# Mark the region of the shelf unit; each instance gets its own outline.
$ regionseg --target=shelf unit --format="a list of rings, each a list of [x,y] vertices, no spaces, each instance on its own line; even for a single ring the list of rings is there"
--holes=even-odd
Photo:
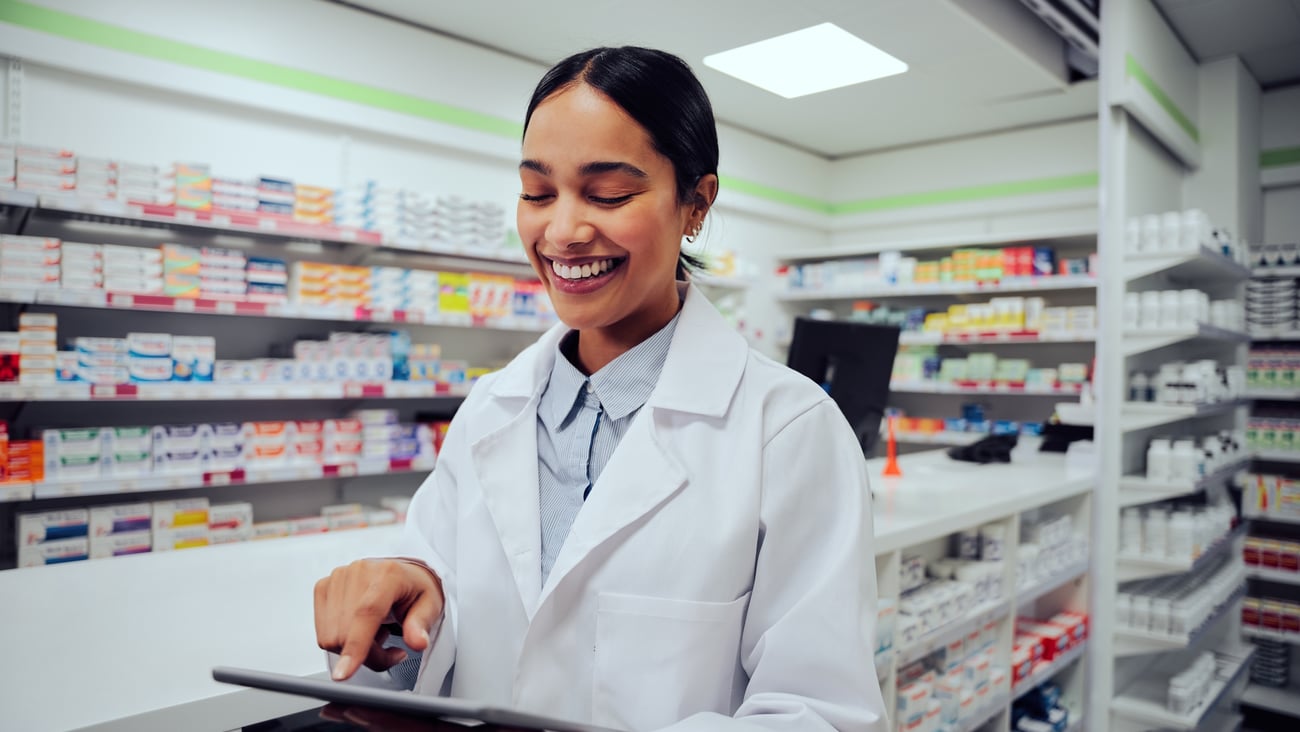
[[[1210,68],[1217,62],[1198,63],[1152,1],[1108,5],[1101,19],[1101,35],[1108,40],[1101,50],[1101,210],[1099,270],[1096,439],[1101,465],[1097,501],[1094,627],[1089,725],[1114,732],[1136,732],[1153,728],[1191,730],[1222,721],[1210,715],[1234,684],[1219,684],[1203,709],[1192,715],[1173,715],[1165,709],[1167,677],[1190,659],[1191,648],[1237,642],[1240,624],[1239,593],[1231,594],[1210,626],[1179,638],[1120,630],[1115,621],[1115,599],[1124,580],[1157,576],[1184,577],[1198,562],[1153,562],[1119,556],[1119,518],[1126,507],[1203,492],[1209,500],[1227,500],[1225,470],[1195,483],[1157,484],[1141,479],[1148,445],[1158,429],[1182,436],[1198,436],[1245,426],[1244,398],[1211,404],[1169,405],[1126,402],[1130,373],[1155,371],[1164,362],[1212,358],[1224,365],[1245,365],[1247,334],[1203,325],[1192,328],[1153,332],[1136,331],[1123,310],[1126,294],[1197,288],[1214,300],[1243,300],[1250,271],[1238,246],[1227,256],[1218,242],[1203,234],[1197,246],[1175,251],[1155,251],[1148,235],[1130,238],[1130,222],[1149,216],[1196,209],[1215,226],[1239,234],[1250,231],[1250,208],[1228,180],[1251,179],[1254,161],[1241,159],[1253,118],[1233,82]],[[1225,552],[1240,563],[1240,534],[1234,533],[1200,561]],[[1234,676],[1244,675],[1252,648],[1238,656]]]
[[[1013,700],[1017,700],[1036,687],[1049,680],[1084,656],[1087,649],[1086,642],[1068,651],[1060,657],[1050,662],[1040,662],[1039,666],[1034,669],[1029,676],[1023,679],[1013,687],[1012,694]]]
[[[777,294],[777,299],[788,302],[869,299],[974,295],[995,295],[1096,289],[1096,278],[1089,275],[1059,275],[1033,278],[1010,278],[988,283],[959,282],[903,285],[883,285],[847,290],[805,291],[786,291]]]
[[[1196,481],[1154,481],[1140,475],[1130,475],[1122,478],[1119,485],[1120,493],[1119,501],[1121,507],[1141,505],[1204,492],[1209,486],[1222,484],[1233,477],[1236,473],[1249,466],[1250,459],[1242,459],[1220,468],[1213,473]]]
[[[1240,698],[1241,703],[1262,709],[1294,717],[1300,717],[1300,694],[1296,694],[1294,689],[1282,689],[1269,687],[1251,683],[1247,685]]]
[[[1300,572],[1295,572],[1247,565],[1246,570],[1248,579],[1250,578],[1296,585],[1300,585]]]
[[[1258,450],[1253,455],[1253,459],[1260,461],[1283,463],[1300,463],[1300,451],[1264,450]]]
[[[1242,632],[1243,637],[1286,642],[1295,645],[1300,645],[1300,634],[1288,633],[1261,628],[1243,627]]]
[[[1258,400],[1293,401],[1300,401],[1300,389],[1292,388],[1271,389],[1257,388],[1247,389],[1245,396],[1249,399]]]
[[[964,333],[906,332],[900,334],[900,345],[1047,345],[1069,343],[1095,343],[1095,331],[1055,333],[1015,332]]]
[[[1022,607],[1036,601],[1060,588],[1085,576],[1089,570],[1089,562],[1084,562],[1062,570],[1053,577],[1038,580],[1018,590],[1016,597],[1017,604]]]
[[[391,381],[385,382],[294,383],[196,383],[174,382],[104,385],[71,382],[51,385],[0,385],[0,402],[180,401],[301,400],[325,400],[378,399],[383,400],[416,399],[442,401],[444,406],[455,406],[468,394],[469,386],[454,386],[440,383]]]
[[[980,396],[997,395],[1047,396],[1078,396],[1082,391],[1082,385],[1052,386],[1031,386],[1004,383],[980,382],[942,383],[938,382],[904,382],[890,384],[891,392],[900,393],[952,394]]]
[[[1228,676],[1212,681],[1203,703],[1191,713],[1184,715],[1175,714],[1166,707],[1167,687],[1167,677],[1142,678],[1114,698],[1110,705],[1111,712],[1119,718],[1145,725],[1153,725],[1159,729],[1191,731],[1197,730],[1225,698],[1230,690],[1243,679],[1255,652],[1253,647],[1232,647],[1228,653],[1231,663]]]
[[[1253,341],[1258,342],[1299,341],[1300,341],[1300,330],[1251,330],[1251,336]]]
[[[1244,596],[1246,589],[1242,586],[1233,591],[1220,604],[1217,611],[1210,615],[1202,625],[1197,628],[1181,634],[1169,633],[1165,634],[1127,628],[1115,628],[1115,657],[1142,656],[1157,653],[1177,651],[1199,646],[1221,622],[1231,619],[1239,619],[1240,613],[1236,611],[1236,602]]]

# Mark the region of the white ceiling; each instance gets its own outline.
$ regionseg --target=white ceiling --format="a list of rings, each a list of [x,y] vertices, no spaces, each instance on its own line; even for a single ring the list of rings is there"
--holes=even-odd
[[[1093,81],[1068,86],[1053,70],[1031,60],[1030,44],[1007,42],[1007,33],[995,34],[947,0],[811,0],[756,3],[752,0],[665,0],[637,3],[608,0],[565,0],[561,4],[500,0],[481,2],[410,0],[350,0],[350,4],[367,8],[547,65],[573,52],[597,45],[644,45],[676,53],[693,66],[709,93],[719,120],[833,159],[867,151],[1090,116],[1096,113],[1097,89]],[[910,64],[909,73],[792,100],[783,99],[703,66],[703,56],[829,20]],[[1002,13],[1028,17],[1018,0],[957,0],[968,5],[1002,3]],[[1046,26],[1027,27],[1012,25],[1022,31],[1042,31]],[[1035,47],[1044,47],[1041,32]]]
[[[1198,61],[1207,61],[1235,54],[1239,55],[1261,86],[1270,87],[1300,83],[1300,0],[1156,0],[1159,8],[1169,23]]]

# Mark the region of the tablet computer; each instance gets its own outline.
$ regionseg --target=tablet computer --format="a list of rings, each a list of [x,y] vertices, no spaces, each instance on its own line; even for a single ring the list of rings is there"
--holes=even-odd
[[[265,690],[313,698],[342,705],[374,708],[414,718],[449,720],[472,720],[489,724],[545,732],[618,732],[610,729],[490,706],[482,703],[460,699],[419,695],[411,692],[394,691],[234,667],[214,667],[211,675],[216,681]]]

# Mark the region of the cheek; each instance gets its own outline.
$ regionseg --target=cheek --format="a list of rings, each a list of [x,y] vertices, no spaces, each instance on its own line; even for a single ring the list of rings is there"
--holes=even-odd
[[[610,220],[604,228],[603,232],[607,238],[628,251],[639,264],[639,268],[660,266],[665,262],[676,262],[680,239],[677,235],[675,218],[660,212],[647,211]]]

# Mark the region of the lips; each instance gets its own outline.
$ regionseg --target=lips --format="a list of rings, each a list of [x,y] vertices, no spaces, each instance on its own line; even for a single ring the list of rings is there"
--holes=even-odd
[[[598,276],[615,268],[622,262],[624,258],[606,258],[585,263],[571,265],[552,260],[552,270],[558,277],[568,280],[579,280]]]
[[[600,289],[615,276],[627,260],[627,256],[617,257],[585,257],[562,261],[543,256],[543,261],[550,264],[549,280],[556,291],[573,295],[584,295]]]

